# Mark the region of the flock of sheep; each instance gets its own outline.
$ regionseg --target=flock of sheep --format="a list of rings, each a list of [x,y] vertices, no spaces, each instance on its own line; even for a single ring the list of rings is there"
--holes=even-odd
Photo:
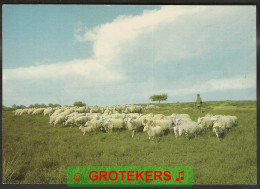
[[[142,107],[135,105],[120,105],[116,106],[108,106],[104,107],[92,106],[76,107],[36,108],[18,109],[14,111],[16,115],[28,114],[37,115],[44,114],[42,115],[51,117],[49,123],[55,126],[59,124],[72,127],[77,125],[84,135],[86,133],[90,133],[99,131],[103,131],[111,134],[113,130],[117,130],[128,129],[131,133],[133,138],[135,133],[142,131],[148,133],[148,138],[154,140],[168,133],[171,133],[175,135],[176,139],[184,134],[187,138],[191,138],[192,136],[201,134],[207,130],[212,130],[220,140],[226,130],[228,130],[237,125],[237,117],[235,116],[212,115],[208,114],[206,116],[198,118],[197,122],[192,121],[188,114],[178,114],[174,113],[169,116],[165,116],[162,114],[155,114],[151,113],[146,115],[142,114]],[[145,109],[160,108],[155,106],[147,106]]]

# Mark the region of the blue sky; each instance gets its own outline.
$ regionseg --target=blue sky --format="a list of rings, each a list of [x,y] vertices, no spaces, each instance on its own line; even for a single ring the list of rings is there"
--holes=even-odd
[[[154,94],[167,93],[169,97],[167,102],[181,102],[194,101],[198,92],[204,101],[219,100],[256,100],[256,6],[141,6],[65,5],[4,5],[3,10],[3,104],[9,106],[13,104],[55,103],[71,105],[76,101],[83,101],[90,105],[105,105],[139,103],[149,103],[149,96]]]

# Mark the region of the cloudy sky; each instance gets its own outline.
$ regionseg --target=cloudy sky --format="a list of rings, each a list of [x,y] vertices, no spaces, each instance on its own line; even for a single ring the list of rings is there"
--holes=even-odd
[[[223,100],[256,100],[256,6],[121,6],[85,5],[81,6],[39,5],[4,5],[3,10],[3,104],[9,107],[13,104],[58,103],[62,105],[70,105],[77,101],[82,101],[90,105],[105,105],[139,103],[145,103],[150,102],[148,97],[154,94],[167,93],[169,97],[167,102],[185,102],[194,101],[198,92],[204,101]]]

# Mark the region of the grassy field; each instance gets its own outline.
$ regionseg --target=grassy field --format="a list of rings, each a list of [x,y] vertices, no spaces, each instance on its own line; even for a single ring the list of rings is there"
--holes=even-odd
[[[58,127],[54,128],[48,124],[49,118],[41,115],[34,116],[30,115],[14,116],[14,113],[10,111],[3,111],[3,183],[62,183],[66,184],[66,170],[67,166],[76,166],[99,165],[114,166],[119,165],[152,166],[161,165],[168,166],[173,165],[193,166],[194,170],[194,184],[256,184],[257,180],[257,155],[256,130],[257,126],[256,101],[223,101],[219,102],[205,102],[202,113],[193,110],[193,103],[161,104],[159,110],[146,110],[142,113],[162,113],[169,116],[173,113],[188,113],[195,122],[199,116],[203,116],[207,113],[229,115],[236,115],[238,118],[239,126],[234,128],[228,133],[222,141],[218,141],[213,132],[209,132],[190,140],[180,137],[177,141],[173,135],[167,135],[162,138],[159,143],[150,142],[146,133],[137,133],[132,140],[130,131],[115,132],[110,135],[103,133],[98,133],[91,136],[87,135],[82,135],[78,128]]]

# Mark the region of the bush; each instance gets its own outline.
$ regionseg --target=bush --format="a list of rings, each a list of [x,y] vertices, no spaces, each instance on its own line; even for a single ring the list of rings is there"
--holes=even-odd
[[[73,105],[79,107],[86,106],[86,103],[84,103],[80,101],[76,101],[76,103],[75,101]]]

